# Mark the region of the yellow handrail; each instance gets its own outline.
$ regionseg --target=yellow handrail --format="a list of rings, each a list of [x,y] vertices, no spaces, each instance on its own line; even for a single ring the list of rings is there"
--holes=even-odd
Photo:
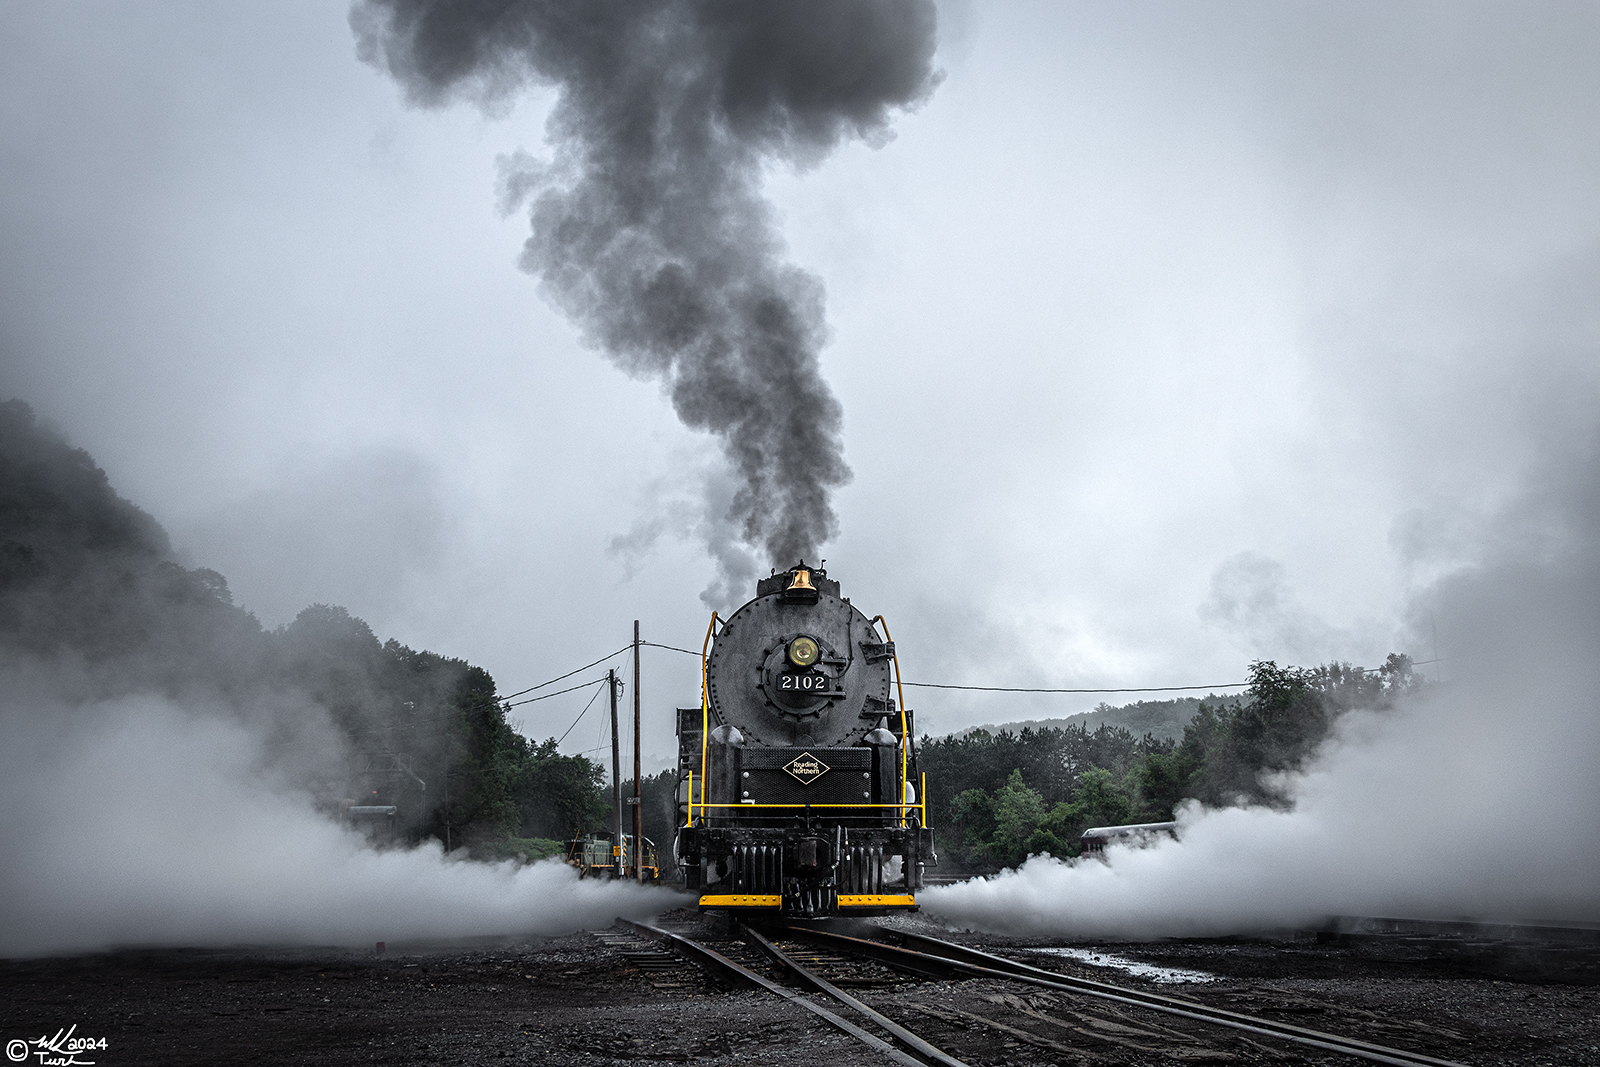
[[[702,750],[701,802],[702,816],[704,818],[705,800],[705,785],[708,775],[709,696],[708,689],[708,650],[719,615],[714,611],[711,618],[703,645],[702,654]]]
[[[701,808],[719,808],[745,810],[756,810],[770,808],[821,808],[894,809],[905,805],[866,803],[792,803],[777,804],[741,803],[722,803],[702,804]]]
[[[693,773],[692,768],[688,773],[688,788],[687,792],[688,798],[686,827],[692,827],[693,823],[694,801],[694,794]]]
[[[900,706],[901,746],[901,774],[899,778],[899,798],[901,803],[900,824],[904,828],[906,820],[905,788],[907,784],[910,741],[906,707],[902,681],[896,652],[892,657],[896,685]],[[872,624],[881,626],[887,642],[892,645],[893,641],[886,621],[881,614],[872,619]]]
[[[897,653],[891,657],[900,705],[900,751],[901,761],[898,802],[889,804],[855,804],[835,803],[793,804],[709,803],[706,798],[706,782],[709,775],[709,687],[708,652],[719,616],[713,612],[702,647],[702,746],[700,796],[699,803],[695,802],[693,772],[689,772],[688,787],[689,801],[686,826],[692,826],[697,807],[703,820],[710,809],[748,810],[805,808],[898,809],[900,826],[905,827],[909,811],[918,810],[924,827],[927,821],[926,772],[920,775],[921,792],[916,803],[907,803],[905,793],[909,775],[909,756],[910,744],[908,714]],[[878,615],[871,623],[882,628],[886,641],[892,644],[892,638],[884,616]]]

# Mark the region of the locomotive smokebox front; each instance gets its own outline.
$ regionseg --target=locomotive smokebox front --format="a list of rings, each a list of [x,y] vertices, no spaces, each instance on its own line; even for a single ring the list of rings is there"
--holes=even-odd
[[[890,649],[865,615],[840,596],[839,583],[803,565],[759,582],[756,597],[735,612],[716,634],[707,664],[707,693],[714,721],[738,725],[749,744],[778,747],[852,746],[890,713]]]

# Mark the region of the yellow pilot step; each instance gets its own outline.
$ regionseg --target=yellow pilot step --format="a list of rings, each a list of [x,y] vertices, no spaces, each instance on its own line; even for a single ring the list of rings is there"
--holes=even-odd
[[[778,894],[709,894],[699,897],[699,906],[703,908],[781,908],[782,896]],[[852,895],[838,895],[837,901],[838,907],[913,907],[916,903],[914,895],[857,894]]]
[[[783,901],[780,894],[728,894],[726,895],[702,895],[699,900],[699,907],[763,907],[780,908]]]
[[[883,895],[879,894],[851,895],[842,894],[837,897],[838,907],[874,907],[897,906],[911,906],[915,904],[915,897],[909,894],[901,895]]]

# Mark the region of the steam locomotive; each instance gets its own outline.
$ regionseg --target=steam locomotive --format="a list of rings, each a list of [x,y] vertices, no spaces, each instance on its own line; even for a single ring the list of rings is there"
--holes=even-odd
[[[701,706],[679,710],[676,856],[701,909],[779,912],[793,916],[880,915],[897,910],[914,910],[926,865],[936,864],[931,828],[927,828],[925,782],[917,770],[913,713],[890,695],[891,677],[899,685],[896,651],[881,616],[870,620],[841,595],[839,583],[803,563],[758,582],[756,596],[724,621],[713,615],[703,650]]]

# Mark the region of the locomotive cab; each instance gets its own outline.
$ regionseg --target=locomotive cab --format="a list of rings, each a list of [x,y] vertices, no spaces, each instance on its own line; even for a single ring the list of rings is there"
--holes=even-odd
[[[936,862],[916,760],[912,712],[890,696],[899,675],[894,648],[880,617],[871,621],[840,594],[839,583],[803,563],[758,582],[756,596],[724,621],[713,615],[704,658],[700,707],[678,710],[679,761],[677,855],[702,908],[777,911],[798,916],[873,915],[914,909],[925,866]]]

